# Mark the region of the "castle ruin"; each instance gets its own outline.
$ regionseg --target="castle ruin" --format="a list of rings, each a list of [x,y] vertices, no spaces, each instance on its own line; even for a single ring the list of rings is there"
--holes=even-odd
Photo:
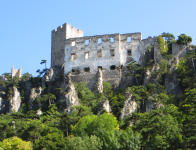
[[[103,81],[108,82],[115,87],[119,87],[120,85],[125,87],[129,86],[128,83],[131,83],[132,77],[126,77],[126,65],[130,62],[134,60],[142,64],[144,60],[143,56],[146,50],[147,50],[153,46],[154,47],[153,56],[155,61],[159,62],[161,57],[160,51],[158,47],[157,37],[150,37],[146,39],[142,39],[141,33],[134,33],[120,34],[118,33],[114,34],[110,34],[91,36],[87,36],[83,37],[83,31],[79,29],[73,27],[72,28],[70,24],[66,23],[52,31],[52,37],[51,60],[51,66],[54,70],[55,67],[64,67],[64,75],[70,74],[71,80],[76,83],[81,81],[86,82],[89,89],[94,89],[97,81],[97,77],[98,69],[102,69],[102,75]],[[175,50],[175,54],[177,53]]]

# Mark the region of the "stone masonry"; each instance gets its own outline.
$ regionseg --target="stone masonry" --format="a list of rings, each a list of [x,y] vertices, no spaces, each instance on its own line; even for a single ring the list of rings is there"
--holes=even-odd
[[[83,31],[78,29],[78,30],[67,23],[65,24],[52,31],[52,37],[51,60],[51,67],[60,66],[64,66],[64,77],[70,73],[70,75],[72,82],[80,82],[82,81],[87,83],[88,88],[92,90],[96,90],[96,86],[97,78],[98,68],[101,68],[103,81],[109,82],[114,88],[118,88],[122,85],[126,85],[126,87],[120,87],[125,88],[132,82],[132,77],[126,77],[126,65],[130,62],[134,60],[142,64],[143,64],[145,60],[144,57],[145,51],[154,46],[154,54],[153,56],[156,63],[163,59],[158,48],[157,37],[150,37],[146,39],[142,40],[141,33],[111,34],[100,35],[92,36],[87,36],[83,37]],[[127,84],[120,84],[125,83]]]

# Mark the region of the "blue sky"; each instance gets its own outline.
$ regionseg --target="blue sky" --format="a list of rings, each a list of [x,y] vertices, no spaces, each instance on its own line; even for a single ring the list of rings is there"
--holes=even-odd
[[[169,32],[175,35],[176,38],[183,33],[191,36],[193,40],[192,44],[196,45],[196,21],[195,17],[196,11],[196,0],[119,0],[55,0],[0,0],[0,27],[1,31],[0,36],[0,75],[4,73],[10,73],[12,65],[17,69],[22,68],[22,73],[28,72],[34,76],[37,76],[36,71],[37,69],[41,69],[45,66],[40,65],[40,61],[43,59],[47,59],[47,67],[50,67],[51,51],[51,31],[61,25],[67,22],[73,26],[84,31],[84,36],[88,36],[117,33],[128,33],[141,32],[143,40],[149,36],[157,36],[164,32]]]

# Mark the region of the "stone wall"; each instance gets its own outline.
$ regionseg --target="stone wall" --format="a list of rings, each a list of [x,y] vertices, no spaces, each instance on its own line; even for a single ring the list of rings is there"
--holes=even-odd
[[[81,37],[83,36],[83,32],[82,30],[78,30],[70,25],[66,23],[60,26],[56,29],[52,31],[52,35],[51,50],[51,67],[58,66],[58,65],[62,65],[64,63],[65,51],[64,52],[65,47],[65,43],[66,39],[73,37]]]
[[[12,68],[12,77],[16,76],[17,77],[21,77],[22,73],[22,68],[18,69],[20,70],[14,69],[14,65]]]

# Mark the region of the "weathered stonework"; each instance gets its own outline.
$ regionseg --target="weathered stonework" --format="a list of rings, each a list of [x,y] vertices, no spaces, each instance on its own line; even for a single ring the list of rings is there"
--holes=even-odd
[[[12,68],[12,77],[16,76],[17,77],[21,77],[22,73],[22,68],[18,69],[20,70],[14,69],[14,65]]]
[[[20,108],[21,104],[21,100],[20,93],[15,86],[14,88],[13,86],[13,94],[9,99],[10,104],[9,105],[9,113],[16,112],[18,112]]]
[[[114,89],[125,88],[132,85],[133,79],[132,77],[127,77],[126,75],[128,71],[126,67],[130,62],[134,60],[138,62],[143,66],[144,66],[146,62],[145,57],[146,51],[149,50],[153,53],[151,56],[155,63],[160,63],[160,61],[164,59],[161,54],[158,46],[157,37],[149,37],[146,39],[142,39],[141,33],[113,34],[100,35],[92,36],[87,36],[83,37],[83,31],[77,29],[66,23],[63,25],[52,31],[52,41],[51,60],[51,64],[52,68],[55,66],[60,66],[64,65],[64,77],[71,73],[70,75],[72,82],[86,82],[89,89],[96,91],[97,89],[97,81],[99,77],[97,75],[98,68],[102,68],[102,77],[103,81],[109,82],[113,87]],[[180,57],[184,56],[187,48],[186,47],[180,47],[177,43],[172,45],[173,48],[172,53],[178,62]],[[154,78],[150,79],[147,71],[145,82],[145,86],[148,82],[153,81],[155,84],[158,80]]]

